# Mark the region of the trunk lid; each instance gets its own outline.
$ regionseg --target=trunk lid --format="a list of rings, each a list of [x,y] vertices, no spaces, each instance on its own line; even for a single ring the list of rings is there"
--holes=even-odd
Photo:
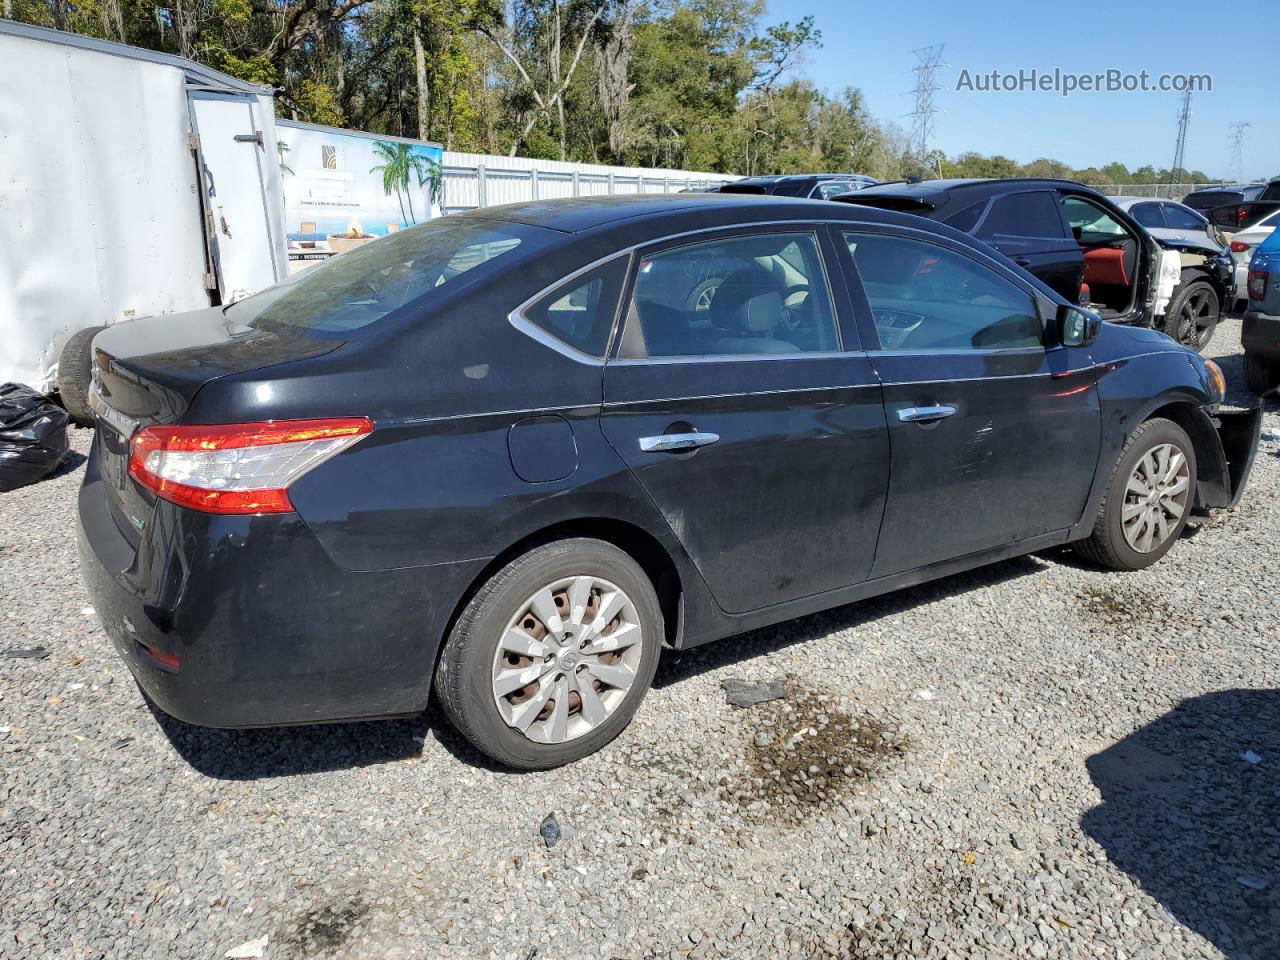
[[[196,393],[207,383],[217,378],[329,353],[341,345],[341,340],[323,340],[308,336],[271,332],[234,323],[217,307],[185,314],[150,317],[111,326],[96,337],[93,346],[93,385],[104,405],[138,423],[175,423]]]
[[[197,393],[213,380],[270,366],[321,356],[338,348],[342,341],[266,331],[234,323],[225,317],[220,307],[190,313],[144,318],[108,327],[94,339],[90,402],[97,417],[95,451],[113,515],[122,533],[136,546],[154,505],[153,494],[130,479],[128,472],[129,442],[134,432],[142,426],[179,422]]]

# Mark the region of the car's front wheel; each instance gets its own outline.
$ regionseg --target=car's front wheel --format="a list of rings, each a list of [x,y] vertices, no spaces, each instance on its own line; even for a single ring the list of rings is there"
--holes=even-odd
[[[606,541],[578,538],[542,545],[508,563],[485,583],[463,610],[443,649],[435,676],[435,691],[450,721],[477,749],[503,764],[522,769],[548,769],[579,759],[605,746],[627,726],[652,681],[665,628],[656,592],[642,568],[626,553]]]
[[[1218,326],[1220,306],[1218,294],[1212,285],[1206,281],[1198,280],[1187,284],[1175,293],[1167,309],[1165,323],[1165,331],[1169,336],[1183,345],[1198,352],[1204,351]]]
[[[1119,570],[1138,570],[1152,565],[1168,552],[1181,534],[1193,506],[1197,477],[1197,466],[1194,448],[1186,432],[1170,419],[1156,418],[1142,423],[1127,442],[1115,467],[1090,537],[1076,545],[1080,553],[1100,565]]]

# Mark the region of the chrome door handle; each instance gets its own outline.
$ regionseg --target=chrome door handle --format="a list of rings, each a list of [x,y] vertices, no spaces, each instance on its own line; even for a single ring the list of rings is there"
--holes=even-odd
[[[692,449],[708,445],[716,442],[720,439],[718,434],[706,432],[688,432],[684,433],[666,434],[639,438],[639,445],[642,452],[666,452]]]
[[[911,407],[903,408],[898,410],[898,417],[901,422],[924,422],[940,420],[953,415],[956,411],[955,406],[945,405],[932,405],[934,406]]]

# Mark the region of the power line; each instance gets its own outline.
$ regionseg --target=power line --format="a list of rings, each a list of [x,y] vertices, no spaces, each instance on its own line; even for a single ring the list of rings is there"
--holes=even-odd
[[[915,108],[911,115],[913,119],[911,138],[919,157],[924,158],[928,154],[934,131],[934,116],[936,109],[932,95],[941,88],[935,83],[935,72],[940,65],[945,43],[913,50],[918,62],[912,71],[916,74],[915,99]]]
[[[1189,88],[1184,93],[1181,108],[1178,117],[1178,132],[1174,158],[1170,175],[1170,183],[1176,185],[1182,182],[1187,129],[1191,114],[1190,107],[1192,92]]]
[[[1244,182],[1243,161],[1243,140],[1245,132],[1252,124],[1248,122],[1230,122],[1230,127],[1232,131],[1230,163],[1228,168],[1229,174],[1237,182]]]

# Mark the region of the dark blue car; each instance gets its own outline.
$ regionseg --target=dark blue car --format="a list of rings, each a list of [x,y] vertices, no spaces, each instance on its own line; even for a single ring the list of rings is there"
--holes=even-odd
[[[1070,543],[1095,562],[1125,571],[1153,564],[1173,545],[1192,511],[1234,505],[1248,477],[1261,415],[1219,410],[1225,385],[1217,366],[1153,330],[1109,325],[1071,304],[983,243],[940,223],[890,211],[807,200],[691,195],[534,202],[450,217],[384,238],[229,307],[115,325],[96,337],[92,399],[99,425],[79,502],[84,575],[107,631],[150,699],[189,723],[219,726],[269,725],[415,714],[435,690],[447,715],[478,748],[506,764],[533,769],[568,762],[603,746],[623,729],[639,705],[664,647],[680,649],[1034,550]]]

